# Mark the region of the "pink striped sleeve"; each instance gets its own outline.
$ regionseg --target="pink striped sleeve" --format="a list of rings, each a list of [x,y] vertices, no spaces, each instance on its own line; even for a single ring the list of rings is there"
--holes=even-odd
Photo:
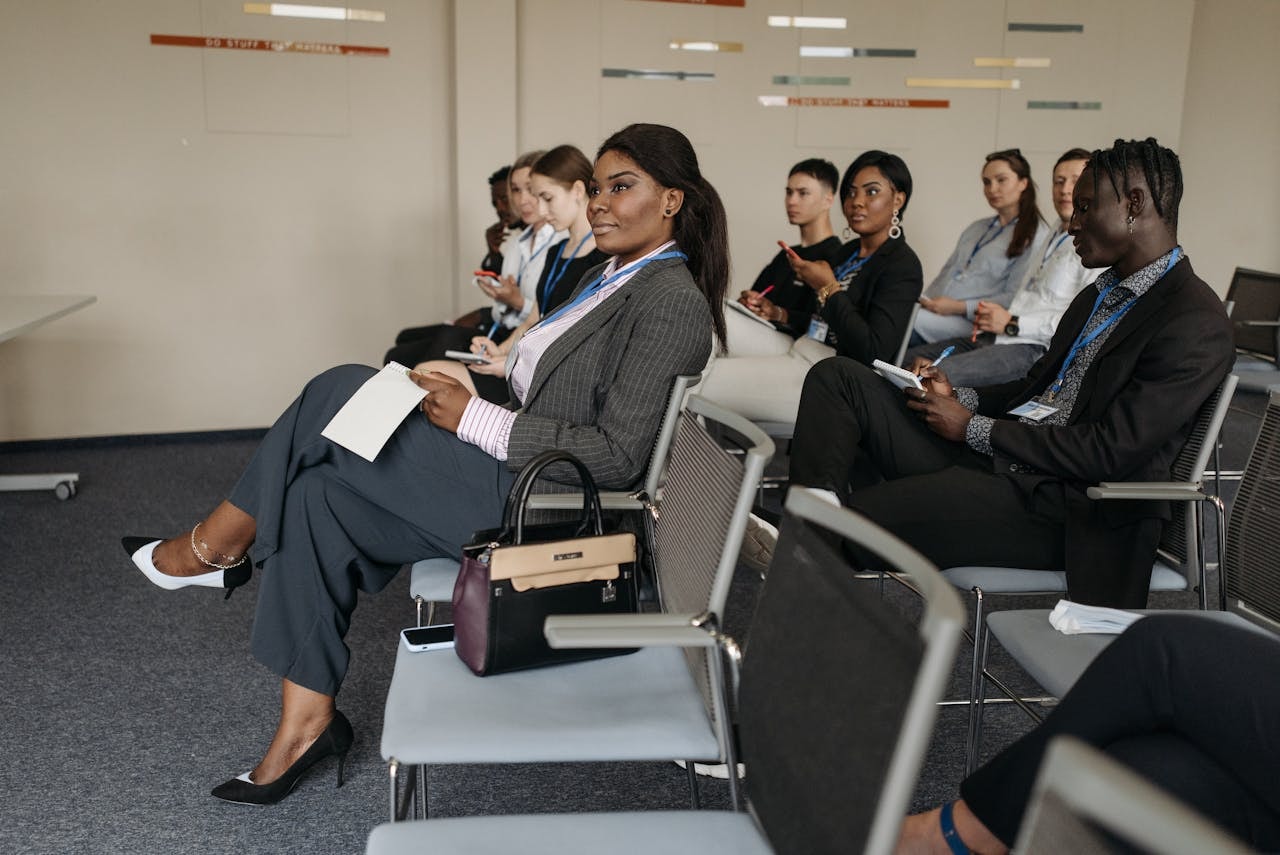
[[[472,397],[464,410],[458,427],[457,436],[465,442],[475,445],[497,460],[503,461],[507,459],[508,443],[512,426],[517,414],[503,407],[478,397]]]

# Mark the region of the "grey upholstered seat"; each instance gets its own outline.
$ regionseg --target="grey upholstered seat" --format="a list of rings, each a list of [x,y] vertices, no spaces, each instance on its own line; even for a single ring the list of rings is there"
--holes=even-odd
[[[731,853],[749,855],[760,853],[887,853],[894,846],[937,715],[937,701],[949,676],[964,614],[957,595],[920,554],[850,511],[833,507],[803,488],[789,494],[773,569],[764,585],[741,669],[738,722],[752,811],[635,812],[463,818],[384,824],[371,833],[366,852],[377,855],[417,852],[520,853],[571,855],[575,853]],[[904,573],[923,594],[923,616],[916,622],[897,609],[886,609],[875,589],[863,583],[820,533],[825,529],[864,546]],[[548,619],[547,636],[553,645],[598,646],[620,633],[627,643],[635,640],[626,615],[613,620],[574,618]],[[666,632],[655,626],[650,640],[662,641]]]
[[[627,656],[479,678],[472,675],[450,650],[421,653],[398,652],[384,714],[382,753],[394,769],[444,763],[683,759],[719,763],[732,755],[719,655],[712,652],[718,618],[722,614],[759,474],[773,452],[773,443],[746,420],[693,395],[674,429],[655,529],[659,614],[629,615],[631,628],[668,628],[682,639],[692,636],[703,648],[685,652],[670,646],[649,648]],[[718,424],[728,441],[738,436],[743,453],[734,455],[710,437],[706,424]],[[398,806],[396,775],[392,775],[392,814],[407,812]],[[415,785],[424,791],[426,782],[423,774]]]

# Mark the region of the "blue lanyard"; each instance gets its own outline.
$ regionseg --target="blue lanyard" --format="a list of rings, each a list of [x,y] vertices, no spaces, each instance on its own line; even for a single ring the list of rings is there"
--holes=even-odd
[[[594,236],[590,229],[566,260],[564,252],[568,242],[567,238],[560,246],[560,253],[552,263],[548,276],[543,288],[540,308],[544,310],[551,294],[555,287],[566,272],[571,263],[588,240]],[[559,264],[563,259],[564,265]]]
[[[1058,249],[1070,236],[1068,232],[1065,231],[1056,241],[1047,242],[1046,246],[1046,250],[1042,256],[1040,267],[1042,269],[1050,257],[1054,255]]]
[[[623,267],[606,278],[603,273],[585,287],[569,302],[561,305],[550,315],[543,318],[536,326],[541,326],[549,322],[554,318],[570,310],[609,285],[616,281],[621,277],[638,271],[652,262],[672,258],[687,259],[687,255],[678,250],[671,250]]]
[[[991,235],[991,228],[998,224],[999,220],[998,215],[992,219],[983,235],[974,246],[964,266],[959,272],[967,271],[973,259],[980,250],[994,241],[999,237],[1008,226],[1017,222],[1017,217],[1013,218],[1010,222],[1003,225]]]
[[[857,251],[834,271],[835,278],[837,282],[841,281],[848,275],[853,274],[860,270],[875,254],[874,250],[872,253],[865,257],[859,257]]]
[[[1137,302],[1137,295],[1130,298],[1109,317],[1086,336],[1084,331],[1104,301],[1121,280],[1117,280],[1105,288],[1096,299],[1088,319],[1069,351],[1057,376],[1048,393],[1050,400],[1060,392],[1067,372],[1080,350],[1096,339],[1104,331],[1120,319]],[[1160,278],[1167,274],[1181,256],[1181,247],[1175,247]]]
[[[551,244],[550,239],[543,246],[536,251],[532,252],[528,259],[521,261],[517,272],[516,279],[517,287],[521,284],[524,273],[528,265],[542,253],[548,249]],[[537,235],[535,231],[530,238],[531,246]]]

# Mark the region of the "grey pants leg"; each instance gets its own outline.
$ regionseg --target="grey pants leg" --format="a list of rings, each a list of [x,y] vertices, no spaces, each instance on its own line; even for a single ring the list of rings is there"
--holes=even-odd
[[[316,377],[270,430],[230,497],[230,502],[255,517],[258,537],[250,554],[263,573],[251,647],[256,658],[277,674],[316,691],[335,696],[345,674],[350,653],[343,641],[360,590],[371,593],[382,590],[404,563],[440,555],[456,555],[475,530],[498,526],[507,492],[515,477],[503,463],[431,424],[416,410],[406,418],[372,464],[319,435],[331,417],[375,370],[364,366],[342,366]]]

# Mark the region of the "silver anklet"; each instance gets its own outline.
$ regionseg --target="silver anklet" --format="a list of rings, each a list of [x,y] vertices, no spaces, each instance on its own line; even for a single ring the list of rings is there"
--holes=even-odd
[[[247,554],[243,555],[227,564],[220,564],[207,559],[203,556],[197,547],[197,540],[196,533],[200,524],[198,521],[191,531],[190,543],[193,553],[203,565],[214,569],[225,570],[240,566],[245,561]],[[233,558],[209,547],[202,539],[199,544],[215,555],[229,559]]]

